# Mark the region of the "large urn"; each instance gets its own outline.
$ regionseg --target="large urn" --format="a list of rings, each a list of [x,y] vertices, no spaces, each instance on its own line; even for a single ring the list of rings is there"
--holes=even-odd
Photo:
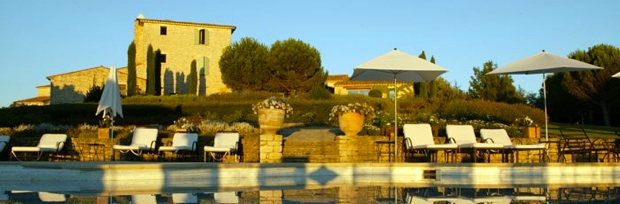
[[[364,119],[365,119],[364,115],[361,114],[356,112],[347,112],[349,113],[344,113],[340,115],[339,116],[339,126],[341,130],[345,133],[345,136],[355,136],[362,130],[364,123]]]
[[[285,113],[285,111],[281,109],[260,109],[258,112],[258,119],[260,127],[262,134],[275,135],[277,131],[281,128],[284,121]]]

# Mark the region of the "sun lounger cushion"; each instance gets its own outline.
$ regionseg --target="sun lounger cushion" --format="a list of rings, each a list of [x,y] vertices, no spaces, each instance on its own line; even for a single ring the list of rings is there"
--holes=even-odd
[[[204,147],[204,151],[211,152],[224,152],[235,151],[237,147],[237,143],[239,140],[239,133],[233,132],[227,132],[223,133],[216,133],[213,144],[215,145],[211,146],[206,146]]]
[[[446,125],[446,129],[448,137],[452,137],[454,142],[454,143],[458,144],[458,148],[463,148],[486,149],[501,149],[505,146],[501,144],[489,143],[478,143],[475,137],[475,133],[472,125]]]

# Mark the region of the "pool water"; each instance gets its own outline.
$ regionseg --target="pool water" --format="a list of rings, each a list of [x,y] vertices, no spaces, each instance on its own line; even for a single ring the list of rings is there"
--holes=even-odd
[[[0,203],[153,203],[572,203],[576,202],[583,203],[620,203],[620,188],[616,186],[574,186],[570,187],[562,186],[539,186],[530,186],[506,187],[508,186],[482,188],[438,186],[416,187],[392,187],[380,186],[338,187],[310,189],[288,189],[247,190],[223,189],[219,191],[202,191],[207,189],[187,189],[183,191],[137,192],[127,192],[126,194],[108,195],[104,193],[92,194],[85,192],[64,192],[42,191],[38,192],[13,190],[0,192]]]

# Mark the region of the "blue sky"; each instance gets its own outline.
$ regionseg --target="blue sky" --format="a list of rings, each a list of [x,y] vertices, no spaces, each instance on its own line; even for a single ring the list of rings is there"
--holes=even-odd
[[[292,38],[299,39],[317,48],[321,53],[323,67],[331,74],[351,74],[355,66],[395,48],[417,56],[424,50],[428,58],[435,56],[437,64],[449,70],[441,77],[464,90],[468,90],[473,68],[491,60],[501,67],[519,59],[535,54],[544,49],[552,53],[565,56],[576,50],[586,50],[592,46],[603,43],[620,47],[620,11],[620,1],[608,0],[582,1],[563,0],[489,1],[476,0],[464,1],[367,1],[363,0],[347,1],[269,1],[108,1],[49,0],[45,1],[17,0],[0,1],[0,86],[0,107],[8,107],[13,101],[37,96],[36,86],[49,84],[48,76],[101,65],[123,67],[127,61],[126,50],[133,37],[133,22],[138,14],[143,14],[146,18],[232,25],[238,26],[233,35],[233,42],[245,37],[252,37],[269,46],[277,40]],[[542,75],[514,75],[515,85],[534,93],[541,88]]]

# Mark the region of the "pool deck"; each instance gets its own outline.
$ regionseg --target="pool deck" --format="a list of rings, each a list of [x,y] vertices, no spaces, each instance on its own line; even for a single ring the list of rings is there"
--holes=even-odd
[[[123,194],[131,192],[146,192],[179,191],[190,189],[196,189],[202,191],[215,191],[231,189],[240,190],[291,189],[308,188],[322,188],[336,186],[351,186],[380,185],[415,187],[436,186],[487,187],[517,186],[556,185],[567,186],[620,185],[620,164],[614,163],[401,163],[198,163],[118,162],[0,162],[0,190],[18,190],[41,191],[47,190],[101,194]]]

